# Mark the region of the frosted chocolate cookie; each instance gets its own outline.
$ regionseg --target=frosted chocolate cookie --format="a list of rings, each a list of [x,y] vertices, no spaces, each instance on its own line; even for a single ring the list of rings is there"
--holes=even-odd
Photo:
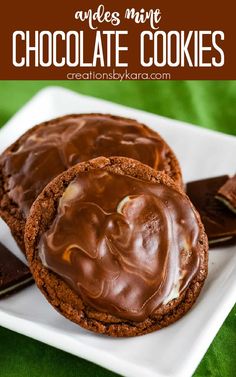
[[[76,114],[62,117],[37,125],[22,136],[0,156],[0,214],[9,226],[13,235],[20,247],[24,250],[23,238],[25,222],[31,206],[33,202],[45,186],[56,176],[75,164],[84,161],[100,156],[124,156],[138,160],[157,170],[163,170],[177,183],[182,184],[180,166],[173,152],[160,135],[134,120],[116,116],[99,114]]]
[[[168,176],[134,160],[120,157],[100,158],[76,165],[56,178],[46,187],[33,204],[27,221],[25,235],[26,254],[36,283],[48,300],[59,312],[72,321],[87,329],[100,333],[113,336],[133,336],[143,334],[157,330],[174,322],[184,315],[192,306],[200,292],[207,275],[208,257],[208,243],[200,217],[183,191]]]

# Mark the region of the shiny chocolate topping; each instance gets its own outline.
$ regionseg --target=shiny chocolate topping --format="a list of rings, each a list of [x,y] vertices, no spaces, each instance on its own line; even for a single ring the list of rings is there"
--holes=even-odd
[[[3,157],[3,172],[5,176],[9,177],[7,184],[8,195],[19,207],[25,215],[27,215],[33,202],[45,186],[56,176],[76,163],[84,161],[100,156],[108,157],[113,156],[124,156],[138,160],[158,170],[163,170],[168,167],[166,156],[169,151],[168,147],[159,139],[158,135],[151,130],[134,121],[123,118],[114,118],[104,115],[92,115],[87,114],[79,116],[73,115],[69,117],[61,118],[54,123],[36,128],[18,147]]]
[[[100,169],[96,169],[81,173],[76,179],[69,184],[59,202],[56,217],[48,230],[41,238],[39,244],[39,256],[43,265],[60,276],[69,286],[81,296],[85,303],[100,311],[106,312],[127,320],[143,321],[161,305],[165,304],[178,297],[188,285],[196,274],[199,268],[199,254],[198,250],[199,228],[195,213],[187,199],[173,189],[163,184],[144,181],[125,175],[120,175]]]

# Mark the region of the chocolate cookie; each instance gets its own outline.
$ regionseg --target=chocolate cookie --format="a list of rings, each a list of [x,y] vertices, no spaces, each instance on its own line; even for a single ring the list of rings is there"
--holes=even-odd
[[[43,191],[33,204],[26,224],[25,237],[26,252],[30,267],[37,285],[52,305],[64,316],[83,327],[92,331],[113,336],[133,336],[148,333],[173,323],[185,314],[192,306],[200,292],[207,275],[208,257],[208,243],[200,217],[183,191],[165,173],[157,171],[137,161],[123,157],[99,158],[78,164],[54,179]]]
[[[23,238],[25,222],[31,206],[33,202],[45,186],[56,176],[75,164],[84,161],[100,156],[123,156],[136,159],[158,170],[164,170],[176,183],[182,184],[180,167],[174,153],[162,138],[155,132],[144,125],[133,120],[116,116],[99,114],[76,114],[62,117],[40,124],[28,131],[6,150],[0,158],[0,214],[9,226],[13,235],[20,247],[24,250]]]

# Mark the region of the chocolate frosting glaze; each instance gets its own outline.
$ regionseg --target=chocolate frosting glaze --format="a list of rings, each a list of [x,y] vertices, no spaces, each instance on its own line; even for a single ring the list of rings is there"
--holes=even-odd
[[[199,269],[199,262],[198,243],[200,231],[195,212],[186,198],[172,188],[164,184],[145,181],[125,175],[121,175],[100,169],[96,169],[81,173],[74,181],[69,184],[59,202],[56,215],[48,230],[41,237],[38,248],[39,256],[43,265],[60,276],[68,285],[80,295],[85,303],[94,308],[127,320],[143,321],[155,311],[160,305],[165,304],[178,297],[189,284]]]
[[[8,177],[7,186],[8,196],[16,203],[26,216],[27,216],[33,202],[41,191],[52,179],[65,170],[79,162],[85,161],[100,156],[108,157],[111,156],[124,156],[138,160],[158,170],[163,170],[168,167],[167,156],[169,149],[165,143],[161,140],[155,132],[134,121],[123,118],[117,118],[104,115],[85,114],[85,115],[60,118],[53,124],[41,127],[41,126],[36,127],[33,132],[29,134],[27,138],[23,139],[17,148],[8,153],[3,156],[3,174]]]

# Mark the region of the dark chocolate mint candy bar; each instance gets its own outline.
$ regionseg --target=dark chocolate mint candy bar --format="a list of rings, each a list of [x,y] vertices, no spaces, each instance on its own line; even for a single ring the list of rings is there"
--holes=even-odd
[[[227,180],[219,189],[217,192],[216,197],[216,198],[224,203],[230,210],[236,214],[236,175]]]
[[[187,194],[199,212],[209,239],[209,244],[213,244],[215,245],[225,243],[231,243],[236,241],[236,215],[231,211],[221,202],[215,198],[218,191],[230,178],[226,175],[217,177],[194,181],[187,183],[186,188]]]
[[[32,283],[33,279],[31,274],[29,268],[7,249],[4,245],[0,243],[0,298],[7,295],[12,293]]]

